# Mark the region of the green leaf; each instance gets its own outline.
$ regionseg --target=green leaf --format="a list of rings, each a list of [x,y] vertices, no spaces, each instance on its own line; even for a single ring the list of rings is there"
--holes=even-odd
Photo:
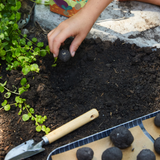
[[[13,64],[12,64],[15,69],[19,66],[20,66],[20,62],[16,61],[14,61]]]
[[[11,92],[6,92],[4,95],[5,98],[10,98],[11,94]]]
[[[25,89],[28,89],[30,86],[30,84],[27,84],[25,87]]]
[[[50,132],[50,128],[48,126],[45,131],[46,135],[47,134]]]
[[[3,40],[4,40],[4,34],[2,33],[0,33],[0,39]]]
[[[46,126],[44,125],[42,125],[42,131],[45,131],[46,130]]]
[[[1,103],[2,107],[3,107],[7,104],[7,100],[5,100]]]
[[[27,75],[30,71],[30,67],[28,66],[24,66],[26,67],[22,68],[22,71],[24,75]]]
[[[21,110],[22,107],[22,104],[18,104],[18,106]]]
[[[42,57],[46,56],[47,52],[45,50],[41,50],[40,53],[40,54]]]
[[[36,128],[36,131],[39,132],[40,132],[42,128],[39,124]]]
[[[33,122],[35,119],[35,117],[32,116],[31,119]]]
[[[26,42],[25,38],[21,38],[23,39],[20,39],[20,44],[24,46],[26,43]]]
[[[32,64],[30,67],[31,71],[39,72],[39,70],[40,70],[38,65],[36,64]]]
[[[24,121],[28,121],[30,117],[29,116],[28,114],[23,114],[22,117],[23,122]]]
[[[47,116],[44,116],[45,121],[47,118]]]
[[[48,53],[50,53],[50,49],[48,45],[47,44],[46,48],[45,48]]]
[[[35,109],[31,108],[28,110],[33,114],[34,114],[34,110]]]
[[[42,42],[38,42],[37,45],[39,47],[43,47],[44,45],[44,43]]]
[[[18,1],[16,3],[16,8],[18,11],[21,7],[21,3],[22,2]]]
[[[29,112],[28,115],[31,119],[32,115],[31,112],[30,114]]]
[[[16,40],[12,40],[12,44],[14,45],[18,45],[18,42]]]
[[[8,104],[9,105],[5,105],[4,108],[5,111],[9,111],[10,109],[10,105]]]
[[[18,113],[18,115],[21,115],[22,111],[21,109]]]
[[[19,97],[21,96],[16,96],[15,99],[16,103],[23,103],[23,99],[21,98]]]
[[[30,41],[28,42],[27,43],[28,46],[32,46],[32,42]]]
[[[37,42],[37,38],[32,38],[33,43],[34,42]]]
[[[3,93],[4,91],[4,87],[0,85],[0,92]]]
[[[23,87],[22,87],[18,89],[18,91],[20,95],[26,91]]]
[[[22,78],[20,84],[21,82],[22,87],[23,86],[27,83],[27,79],[26,78]]]
[[[23,37],[26,38],[27,36],[27,34],[24,34]]]
[[[58,65],[56,64],[52,64],[52,67],[56,67]]]

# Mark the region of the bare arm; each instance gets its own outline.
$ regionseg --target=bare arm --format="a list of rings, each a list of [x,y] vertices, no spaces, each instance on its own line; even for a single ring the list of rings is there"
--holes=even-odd
[[[76,51],[77,50],[79,46],[85,38],[95,22],[101,13],[112,1],[113,0],[88,0],[88,1],[84,7],[77,13],[75,15],[64,21],[56,28],[51,31],[48,35],[48,39],[50,50],[54,55],[54,57],[57,57],[59,52],[59,49],[62,43],[68,38],[72,36],[75,37],[70,47],[70,51],[72,56],[74,56]]]

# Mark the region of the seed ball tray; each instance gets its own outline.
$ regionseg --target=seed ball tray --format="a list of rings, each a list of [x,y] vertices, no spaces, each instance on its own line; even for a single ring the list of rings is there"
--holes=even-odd
[[[154,142],[154,140],[152,136],[148,133],[143,124],[142,121],[155,117],[159,112],[160,114],[160,110],[157,111],[138,118],[132,120],[121,124],[108,129],[102,131],[86,137],[73,142],[62,146],[55,149],[48,155],[47,160],[52,160],[52,156],[55,155],[71,150],[75,148],[80,147],[82,146],[98,140],[108,137],[112,131],[113,130],[118,127],[121,126],[123,126],[129,129],[133,128],[134,127],[139,126],[140,128],[143,132],[149,139],[153,144]]]

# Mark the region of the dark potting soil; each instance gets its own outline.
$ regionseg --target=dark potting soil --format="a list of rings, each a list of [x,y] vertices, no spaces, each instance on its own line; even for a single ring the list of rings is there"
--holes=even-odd
[[[155,111],[159,109],[160,93],[160,50],[154,51],[150,48],[140,48],[134,45],[124,43],[118,40],[114,43],[108,42],[103,42],[99,39],[92,39],[88,40],[86,39],[79,48],[75,56],[65,63],[58,59],[56,67],[52,67],[54,60],[52,54],[48,55],[45,57],[37,57],[37,61],[40,67],[40,73],[30,73],[25,76],[19,71],[13,71],[9,72],[5,70],[5,63],[1,61],[2,64],[0,68],[0,77],[2,76],[1,82],[7,81],[7,87],[12,90],[12,84],[19,88],[21,78],[26,77],[30,86],[29,91],[22,94],[22,97],[27,99],[27,103],[35,109],[35,114],[46,115],[48,119],[44,124],[54,130],[67,122],[88,111],[93,108],[96,108],[99,112],[99,117],[93,121],[85,125],[73,132],[58,140],[50,145],[44,146],[46,150],[28,159],[29,160],[45,160],[50,152],[56,148],[79,139],[101,131],[122,123],[147,114]],[[39,133],[35,131],[35,126],[33,121],[23,122],[21,116],[18,116],[18,108],[12,106],[11,110],[7,112],[0,110],[0,158],[3,159],[9,150],[26,141],[32,138],[39,142],[44,135],[43,131]],[[68,49],[71,39],[68,39],[63,47]],[[14,95],[8,101],[13,104],[14,101]],[[4,100],[3,96],[0,96],[0,103]]]

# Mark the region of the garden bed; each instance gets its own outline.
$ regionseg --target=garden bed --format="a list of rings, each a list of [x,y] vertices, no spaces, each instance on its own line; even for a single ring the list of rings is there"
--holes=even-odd
[[[2,76],[1,83],[7,81],[7,88],[12,89],[12,85],[20,88],[20,80],[25,77],[30,85],[28,92],[25,92],[20,96],[26,99],[27,104],[34,108],[35,114],[46,115],[47,119],[45,123],[46,126],[53,130],[93,108],[96,108],[100,114],[98,118],[64,137],[49,145],[45,146],[45,151],[27,159],[30,160],[45,160],[51,151],[56,148],[63,145],[93,134],[122,123],[158,110],[159,110],[160,92],[160,50],[151,48],[140,48],[133,44],[127,44],[119,40],[118,40],[113,43],[107,41],[103,42],[99,39],[85,39],[76,53],[75,57],[65,63],[57,59],[57,67],[53,67],[54,59],[52,54],[48,54],[44,57],[37,57],[37,62],[40,67],[40,73],[30,72],[25,76],[22,74],[21,70],[6,71],[6,65],[4,61],[0,60],[0,77]],[[39,142],[44,135],[44,132],[36,132],[35,128],[34,121],[22,122],[22,116],[18,116],[19,108],[12,106],[10,111],[0,110],[0,159],[4,159],[9,150],[22,143],[32,138]],[[43,41],[46,46],[47,44],[47,36],[43,29],[39,27],[33,28],[29,25],[28,29],[35,32],[30,32],[29,38],[37,37],[39,41]],[[67,39],[63,48],[68,49],[72,39]],[[8,100],[10,103],[14,102],[14,98],[13,96]],[[4,101],[3,94],[0,98],[0,102]]]
[[[53,130],[65,123],[71,120],[89,110],[95,108],[99,111],[100,115],[96,120],[84,126],[55,142],[45,147],[45,151],[31,158],[33,160],[40,159],[45,160],[50,152],[57,147],[87,136],[119,124],[155,111],[159,109],[159,70],[160,68],[159,51],[154,51],[150,48],[140,48],[130,44],[126,44],[118,40],[114,43],[108,42],[103,42],[100,39],[92,40],[85,40],[78,50],[75,57],[65,63],[58,60],[56,67],[52,67],[54,60],[51,54],[43,58],[39,56],[38,61],[41,69],[39,73],[30,73],[25,76],[19,71],[6,72],[4,62],[1,67],[0,76],[2,76],[4,81],[8,80],[7,87],[14,85],[18,87],[21,78],[26,77],[31,87],[28,92],[23,92],[22,97],[27,99],[27,103],[31,105],[35,110],[36,114],[46,115],[48,119],[45,124]],[[12,106],[11,111],[7,112],[3,110],[0,111],[1,140],[0,142],[1,158],[3,159],[5,155],[9,150],[27,140],[32,139],[41,140],[41,137],[45,134],[36,132],[34,122],[30,121],[26,122],[22,121],[21,116],[18,116],[18,108]],[[70,39],[65,44],[67,48],[70,43]],[[41,90],[37,90],[40,85],[43,86]],[[4,101],[1,95],[0,102]]]

